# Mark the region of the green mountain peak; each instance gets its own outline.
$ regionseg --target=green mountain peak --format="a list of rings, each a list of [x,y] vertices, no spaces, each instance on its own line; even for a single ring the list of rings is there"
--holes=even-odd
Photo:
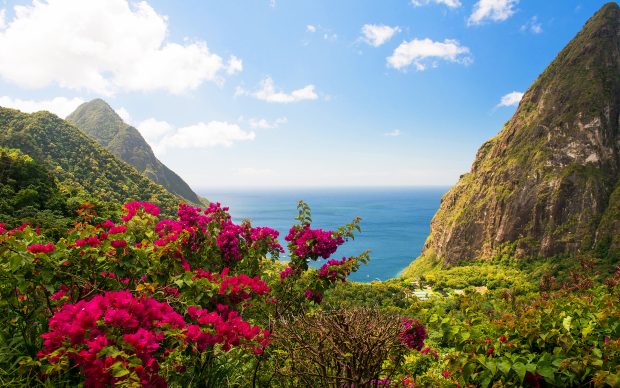
[[[50,173],[50,179],[56,179],[60,186],[62,194],[81,202],[114,203],[114,207],[129,200],[142,200],[156,203],[169,212],[177,206],[178,198],[144,176],[128,164],[118,159],[108,151],[74,126],[52,114],[44,111],[31,114],[27,114],[15,110],[0,107],[0,147],[7,149],[15,149],[28,156]]]
[[[116,156],[135,167],[140,172],[153,181],[161,185],[170,192],[193,204],[202,204],[202,200],[189,186],[182,178],[159,161],[148,144],[137,129],[124,122],[120,116],[103,99],[95,99],[80,105],[66,120],[74,124],[87,135],[109,150]]]
[[[524,95],[514,115],[499,134],[482,145],[471,168],[443,198],[440,207],[431,224],[431,231],[422,254],[405,273],[410,275],[430,261],[444,265],[452,265],[467,260],[491,258],[508,250],[515,256],[532,258],[595,252],[599,255],[620,255],[620,8],[613,2],[601,8],[538,78]]]

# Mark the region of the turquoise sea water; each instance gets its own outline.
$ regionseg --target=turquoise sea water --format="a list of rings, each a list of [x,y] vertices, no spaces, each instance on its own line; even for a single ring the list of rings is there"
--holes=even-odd
[[[249,218],[254,226],[268,226],[280,231],[280,243],[285,246],[284,238],[295,221],[297,201],[301,199],[308,203],[312,210],[314,228],[333,229],[349,222],[356,216],[362,217],[362,232],[354,239],[341,247],[331,258],[339,258],[357,254],[366,249],[372,250],[370,263],[351,276],[351,280],[360,281],[385,280],[395,277],[420,253],[429,231],[430,222],[439,205],[441,197],[447,190],[447,186],[437,188],[395,188],[299,189],[245,189],[215,190],[203,189],[200,194],[214,202],[219,202],[229,207],[234,221],[239,222],[244,218]],[[318,266],[325,261],[320,260]]]

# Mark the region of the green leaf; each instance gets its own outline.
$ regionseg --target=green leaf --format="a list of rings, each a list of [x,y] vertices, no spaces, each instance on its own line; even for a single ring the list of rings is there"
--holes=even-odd
[[[521,362],[517,362],[512,365],[512,370],[514,370],[519,378],[519,382],[522,383],[526,374],[527,370],[525,365]]]
[[[23,262],[22,258],[18,255],[12,255],[10,258],[10,270],[13,271],[17,271],[21,267]]]
[[[504,359],[504,360],[499,361],[497,365],[499,370],[506,375],[508,375],[511,369],[511,365],[509,361]]]
[[[617,374],[610,374],[606,377],[605,382],[611,386],[618,386],[620,383],[620,373],[615,373]]]
[[[464,379],[467,380],[471,377],[474,372],[476,368],[475,364],[471,363],[467,363],[462,369],[463,369],[462,373],[461,373]]]
[[[572,317],[570,316],[568,316],[563,319],[563,323],[562,324],[565,329],[566,329],[569,333],[571,329]]]
[[[483,388],[485,388],[489,386],[491,382],[492,376],[488,376],[487,374],[481,381],[480,386]]]
[[[545,378],[546,381],[550,383],[554,383],[555,378],[554,376],[554,372],[555,372],[554,368],[548,365],[538,366],[536,372]]]
[[[484,365],[491,373],[491,377],[496,374],[497,370],[497,366],[495,362],[492,360],[488,360]]]
[[[594,328],[592,322],[590,322],[590,324],[582,329],[581,333],[583,338],[587,337],[592,332]]]
[[[113,371],[113,377],[117,378],[120,377],[128,375],[131,372],[127,369],[123,368],[120,368]]]

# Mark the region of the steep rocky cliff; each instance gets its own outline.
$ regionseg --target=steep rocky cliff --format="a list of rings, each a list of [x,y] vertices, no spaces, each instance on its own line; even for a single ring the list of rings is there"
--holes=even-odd
[[[492,258],[500,250],[508,250],[517,257],[544,257],[590,251],[598,255],[617,256],[620,248],[620,9],[616,3],[608,3],[600,9],[526,92],[515,114],[498,135],[481,146],[472,167],[444,197],[431,225],[431,231],[419,261],[432,260],[448,266],[467,260]]]
[[[135,128],[125,123],[111,107],[104,100],[96,99],[81,105],[67,117],[67,121],[74,124],[85,133],[110,151],[116,156],[135,167],[140,172],[153,181],[161,185],[170,192],[193,204],[201,204],[201,200],[185,181],[157,159],[149,145]]]

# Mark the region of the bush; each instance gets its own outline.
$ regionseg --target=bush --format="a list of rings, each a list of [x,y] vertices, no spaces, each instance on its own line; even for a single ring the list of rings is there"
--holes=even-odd
[[[64,237],[52,243],[39,228],[25,225],[12,229],[0,223],[0,380],[6,385],[66,385],[85,384],[89,386],[127,385],[162,386],[173,384],[182,386],[229,384],[240,373],[251,371],[272,339],[270,322],[278,317],[302,314],[320,303],[325,291],[342,281],[368,259],[366,255],[327,261],[319,271],[308,268],[309,261],[327,258],[359,228],[358,221],[332,232],[312,229],[308,205],[300,203],[300,224],[291,227],[289,248],[292,260],[281,274],[276,272],[276,261],[283,250],[278,241],[278,231],[265,227],[254,227],[248,222],[233,224],[227,208],[212,204],[204,210],[181,203],[175,219],[160,219],[157,206],[144,202],[130,202],[123,205],[121,221],[99,221],[92,205],[80,209],[81,220]]]

